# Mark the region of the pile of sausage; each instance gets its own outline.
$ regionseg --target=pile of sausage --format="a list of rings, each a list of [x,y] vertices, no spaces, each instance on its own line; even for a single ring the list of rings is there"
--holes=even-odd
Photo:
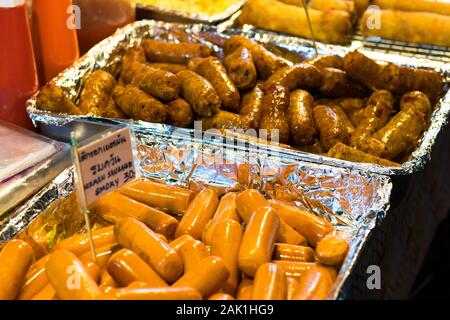
[[[92,259],[87,234],[80,234],[60,241],[45,255],[37,249],[38,245],[27,239],[12,240],[3,247],[0,253],[0,299],[44,300],[59,299],[154,300],[174,300],[197,299],[224,300],[327,299],[339,269],[348,251],[348,245],[337,233],[329,221],[286,202],[275,200],[266,200],[257,190],[249,189],[236,193],[227,193],[219,197],[212,189],[204,189],[196,194],[187,189],[137,179],[118,191],[106,195],[95,204],[93,210],[100,218],[115,225],[98,227],[91,232],[97,259]]]
[[[444,78],[433,70],[404,67],[389,63],[379,63],[356,51],[348,53],[345,57],[327,55],[294,64],[268,50],[263,46],[240,35],[217,41],[222,47],[222,59],[212,55],[211,48],[203,44],[184,42],[178,43],[144,39],[142,45],[129,49],[124,56],[118,82],[106,71],[98,70],[89,75],[81,92],[78,107],[69,100],[59,88],[51,84],[42,89],[37,100],[37,106],[42,109],[60,113],[79,114],[90,114],[103,117],[122,118],[127,117],[151,122],[166,123],[180,127],[192,127],[194,120],[202,120],[203,129],[240,129],[247,133],[271,140],[290,145],[301,150],[357,162],[368,162],[388,166],[396,166],[407,158],[416,145],[427,126],[427,120],[432,111],[432,106],[443,93]]]

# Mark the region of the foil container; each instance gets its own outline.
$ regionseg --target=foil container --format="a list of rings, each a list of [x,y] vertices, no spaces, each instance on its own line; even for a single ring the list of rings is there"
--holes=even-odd
[[[335,54],[343,56],[348,52],[357,49],[364,54],[379,61],[384,61],[412,67],[424,67],[433,69],[443,74],[446,79],[445,94],[437,103],[429,120],[429,126],[420,140],[417,148],[406,161],[399,167],[384,167],[372,164],[350,162],[299,151],[279,146],[287,156],[300,160],[353,169],[357,169],[390,176],[403,175],[409,175],[422,170],[430,159],[433,146],[439,133],[446,124],[450,109],[450,66],[444,62],[420,58],[402,56],[396,53],[386,53],[365,49],[363,42],[355,41],[349,46],[345,46],[317,43],[316,49],[310,40],[260,30],[247,26],[238,30],[228,29],[228,25],[215,26],[200,24],[179,24],[146,20],[136,22],[121,29],[113,36],[103,41],[96,46],[70,68],[66,70],[53,80],[59,86],[65,90],[67,94],[72,100],[76,101],[83,84],[83,76],[99,68],[104,68],[115,74],[120,70],[120,62],[124,51],[147,37],[172,41],[194,41],[209,44],[217,55],[222,55],[221,49],[217,44],[230,35],[239,34],[266,45],[270,50],[284,57],[293,63],[312,57],[317,53],[322,54]],[[27,103],[27,110],[34,123],[45,133],[61,139],[68,139],[66,135],[61,136],[59,127],[81,119],[101,122],[120,123],[119,120],[105,119],[87,116],[73,116],[49,114],[36,108],[36,94]],[[254,139],[249,137],[236,135],[236,139],[254,143]],[[139,121],[134,121],[136,125],[143,124]]]
[[[269,198],[281,199],[294,202],[297,206],[308,209],[332,222],[338,231],[349,243],[349,252],[339,273],[330,298],[337,299],[341,296],[341,288],[351,272],[372,230],[387,213],[392,186],[389,177],[365,172],[293,160],[275,152],[264,149],[230,147],[230,145],[211,142],[188,136],[189,130],[175,136],[173,127],[161,125],[142,125],[134,128],[139,153],[138,157],[142,176],[168,184],[187,187],[194,191],[207,187],[212,188],[218,192],[239,191],[250,187],[258,189]],[[9,220],[0,226],[0,245],[16,236],[43,239],[49,249],[59,240],[74,234],[84,231],[83,218],[79,212],[74,193],[74,175],[73,168],[68,168],[22,206],[11,212]],[[93,215],[94,225],[102,225],[102,222]]]
[[[237,0],[228,7],[225,11],[212,15],[201,13],[193,13],[185,11],[171,9],[160,6],[150,4],[137,0],[135,1],[137,9],[145,12],[144,14],[145,16],[150,15],[151,19],[175,22],[205,23],[212,24],[220,22],[229,18],[235,13],[242,8],[246,1],[247,0]]]

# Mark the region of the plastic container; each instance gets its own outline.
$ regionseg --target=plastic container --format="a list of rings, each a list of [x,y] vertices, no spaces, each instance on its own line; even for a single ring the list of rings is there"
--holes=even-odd
[[[72,65],[79,57],[79,51],[76,30],[71,8],[72,4],[72,0],[33,0],[32,21],[32,29],[37,65],[42,79],[48,82],[66,68]]]
[[[77,30],[81,53],[83,54],[99,42],[113,34],[117,29],[135,20],[135,6],[134,1],[128,0],[74,0],[74,4],[79,6],[82,15],[81,24],[81,28]]]
[[[32,124],[26,112],[25,102],[29,98],[38,90],[38,79],[27,13],[27,6],[24,0],[0,1],[0,42],[1,46],[0,53],[0,120],[11,122],[23,127],[29,128],[33,128]]]

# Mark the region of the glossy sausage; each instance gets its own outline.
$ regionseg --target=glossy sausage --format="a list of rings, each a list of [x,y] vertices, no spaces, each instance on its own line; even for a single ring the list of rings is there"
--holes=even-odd
[[[301,63],[290,67],[285,67],[276,71],[264,84],[264,91],[268,90],[272,87],[276,85],[280,85],[287,88],[290,92],[297,89],[307,89],[311,90],[320,86],[322,82],[322,75],[319,69],[313,66],[313,65]]]
[[[267,89],[263,98],[261,119],[260,124],[260,130],[262,129],[266,130],[266,139],[270,141],[281,143],[288,143],[290,131],[289,124],[289,91],[287,88],[280,85],[274,85]]]
[[[168,114],[168,124],[172,125],[172,126],[184,128],[188,128],[192,126],[194,121],[194,113],[192,107],[186,100],[180,98],[167,103],[166,107]]]
[[[323,239],[319,242],[315,250],[316,255],[319,262],[323,264],[336,267],[340,267],[346,256],[349,248],[347,242],[339,236],[333,235],[328,235]]]
[[[316,263],[310,262],[299,262],[280,260],[273,260],[272,262],[278,265],[285,271],[286,275],[286,276],[294,278],[298,280],[302,278],[306,273],[309,270],[315,266],[316,266]]]
[[[323,300],[327,299],[334,281],[334,280],[328,268],[318,265],[316,265],[305,273],[303,277],[300,278],[300,281],[296,291],[293,295],[292,300]]]
[[[166,281],[170,283],[179,278],[183,271],[183,264],[181,259],[177,253],[166,243],[159,238],[156,234],[142,223],[132,218],[126,218],[122,220],[115,226],[114,231],[118,241],[123,247],[132,250],[137,254],[146,262]]]
[[[257,130],[259,129],[260,125],[262,110],[262,105],[264,94],[261,88],[261,85],[256,85],[252,90],[246,93],[242,96],[240,109],[241,121],[245,127],[250,128]]]
[[[314,108],[313,112],[314,118],[318,131],[319,131],[320,141],[326,152],[336,144],[336,143],[340,142],[344,143],[348,143],[349,138],[349,134],[347,129],[344,123],[341,119],[331,107],[319,105]]]
[[[224,62],[224,66],[225,66],[231,79],[238,89],[243,90],[249,89],[255,85],[257,78],[257,73],[256,68],[254,64],[252,56],[250,52],[246,47],[240,47],[231,53],[225,56]]]
[[[109,293],[101,295],[100,299],[107,300],[201,300],[202,298],[199,292],[189,287],[165,287],[161,288],[124,288],[117,290],[115,290]]]
[[[300,246],[280,243],[276,243],[273,254],[273,260],[280,260],[300,262],[314,262],[315,258],[313,249],[309,247],[305,246]]]
[[[188,272],[191,270],[196,270],[199,266],[199,262],[210,255],[209,251],[204,244],[200,241],[191,238],[190,240],[184,241],[179,245],[173,246],[177,249],[174,249],[179,255],[182,258],[184,266],[184,273]]]
[[[211,49],[205,45],[194,43],[181,43],[167,42],[149,39],[144,40],[144,45],[146,56],[149,62],[172,63],[181,64],[185,64],[191,59],[197,57],[208,57],[211,53]]]
[[[228,294],[224,293],[216,293],[209,297],[208,300],[228,300],[230,301],[235,300],[234,297]]]
[[[307,91],[301,90],[293,91],[290,96],[289,118],[290,124],[290,136],[291,140],[294,145],[311,145],[316,141],[317,133],[315,126],[313,115],[314,99]]]
[[[252,295],[253,291],[253,280],[249,278],[246,278],[244,277],[239,285],[236,296],[237,300],[251,300]]]
[[[252,300],[287,300],[287,282],[285,272],[279,265],[272,263],[267,263],[260,266],[257,270],[254,279],[252,295]]]

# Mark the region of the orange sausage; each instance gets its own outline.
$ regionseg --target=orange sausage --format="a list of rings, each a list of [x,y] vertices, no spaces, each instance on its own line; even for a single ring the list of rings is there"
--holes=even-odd
[[[299,281],[295,278],[291,277],[287,277],[287,300],[292,300],[293,297],[298,288],[299,285]]]
[[[274,247],[276,235],[280,224],[280,220],[274,209],[270,207],[262,207],[255,211],[244,233],[239,251],[238,262],[240,270],[249,276],[254,276],[258,268],[263,264],[270,261]]]
[[[98,267],[102,270],[105,268],[110,258],[114,253],[116,251],[120,248],[117,244],[111,244],[106,246],[99,248],[95,250],[96,256],[96,263]],[[89,262],[87,261],[92,261],[92,256],[90,251],[87,252],[79,256],[79,259],[84,263]]]
[[[76,235],[61,241],[55,245],[52,251],[63,249],[71,252],[78,256],[82,255],[84,253],[89,252],[90,248],[88,234],[79,234],[81,235]],[[117,243],[115,237],[114,238],[113,226],[106,227],[92,231],[92,236],[93,242],[95,247],[98,248]]]
[[[226,265],[230,274],[223,287],[224,292],[234,295],[237,288],[239,279],[238,258],[243,232],[241,224],[233,220],[225,220],[216,224],[212,236],[211,251],[211,255],[221,257]]]
[[[163,242],[168,243],[169,243],[169,241],[167,237],[162,234],[158,233],[157,234],[158,236]]]
[[[140,281],[147,283],[149,287],[164,287],[168,286],[166,282],[148,265],[135,253],[127,249],[122,249],[114,254],[109,261],[106,269],[111,276],[120,287],[127,287],[131,282]]]
[[[299,262],[287,261],[273,260],[272,262],[282,267],[285,272],[287,277],[292,277],[296,279],[300,279],[305,275],[307,271],[316,266],[316,263],[306,262]]]
[[[57,250],[50,254],[46,267],[46,273],[49,281],[55,290],[58,297],[64,300],[91,300],[96,298],[101,292],[94,279],[90,276],[82,262],[71,252],[66,250]]]
[[[118,288],[119,286],[112,276],[106,271],[108,270],[104,270],[101,276],[100,286],[104,288],[107,287],[114,288]]]
[[[99,284],[101,280],[101,274],[100,269],[97,264],[92,261],[88,261],[84,262],[82,260],[83,265],[85,268],[90,277],[95,281],[95,283]]]
[[[208,298],[208,300],[224,300],[222,301],[228,300],[230,301],[235,300],[234,297],[228,294],[224,293],[216,293]]]
[[[122,247],[127,248],[133,251],[141,257],[146,262],[166,281],[170,283],[175,281],[183,273],[183,264],[181,259],[177,253],[166,243],[159,238],[156,234],[142,223],[135,219],[131,218],[126,218],[117,223],[113,231]]]
[[[286,276],[284,270],[279,265],[272,263],[267,263],[260,266],[257,271],[255,275],[252,294],[252,300],[287,300],[287,287]]]
[[[288,244],[276,243],[274,248],[273,259],[276,260],[281,260],[301,262],[314,262],[315,260],[314,252],[312,248],[305,246],[300,246],[292,245]]]
[[[4,246],[0,253],[0,300],[13,300],[18,293],[29,268],[34,258],[33,248],[27,242],[20,240],[12,240]]]
[[[151,287],[146,283],[141,281],[136,281],[131,283],[126,287],[129,288],[147,288]]]
[[[201,242],[192,238],[192,240],[185,242],[175,250],[179,255],[182,259],[184,264],[184,271],[185,273],[198,267],[198,263],[203,259],[210,255],[205,245]]]
[[[187,287],[166,287],[162,288],[125,288],[113,291],[109,293],[101,295],[99,299],[110,300],[201,300],[202,298],[199,292],[191,288]]]
[[[112,192],[98,199],[92,208],[103,218],[114,223],[116,223],[125,217],[132,217],[144,223],[154,231],[162,234],[167,237],[172,237],[173,234],[178,225],[178,221],[173,217],[161,211],[148,206],[123,195],[117,192]]]
[[[201,240],[203,230],[212,218],[219,204],[219,200],[216,193],[210,189],[204,189],[192,200],[184,214],[176,230],[175,236],[179,237],[186,234],[191,236],[198,240]]]
[[[236,205],[236,198],[237,194],[233,192],[226,194],[221,198],[217,209],[212,220],[210,222],[205,229],[202,238],[203,242],[208,245],[211,244],[212,236],[214,227],[221,221],[229,219],[234,220],[240,223],[241,220],[237,212]]]
[[[47,283],[42,290],[41,290],[35,295],[29,299],[25,299],[28,300],[34,300],[41,301],[54,300],[56,297],[56,292],[52,285],[49,283]]]
[[[48,255],[40,259],[31,266],[24,279],[22,287],[19,292],[17,296],[17,300],[29,300],[43,289],[48,283],[48,279],[45,272],[45,266],[48,260]]]
[[[261,193],[256,190],[252,189],[248,189],[238,194],[236,200],[236,206],[239,214],[243,221],[247,222],[247,225],[253,213],[259,208],[267,206],[270,206],[270,204],[264,197]],[[287,243],[297,245],[306,245],[307,243],[306,239],[285,222],[283,219],[280,219],[280,227],[277,233],[277,242],[283,243]]]
[[[228,269],[222,259],[218,257],[210,256],[199,262],[200,268],[195,270],[191,270],[183,275],[178,281],[174,283],[172,287],[178,288],[183,287],[189,287],[199,292],[204,298],[208,297],[219,290],[220,288],[229,276]]]
[[[318,261],[323,264],[331,266],[340,267],[348,251],[348,246],[347,242],[343,239],[335,235],[328,235],[323,239],[319,242],[315,250]]]
[[[178,214],[183,214],[187,207],[193,195],[193,192],[187,189],[179,187],[171,186],[153,182],[141,180],[137,180],[127,185],[120,190],[121,193],[135,200],[143,203],[151,207],[159,209],[168,212]]]
[[[188,242],[192,241],[196,241],[194,238],[188,235],[184,235],[182,236],[177,238],[171,242],[169,244],[170,247],[177,252],[181,247],[182,246]]]
[[[277,200],[270,200],[271,205],[276,208],[278,213],[283,220],[301,234],[307,238],[308,243],[315,247],[321,239],[334,230],[333,225],[328,221],[322,218],[304,210],[302,210],[288,203]]]
[[[332,286],[334,281],[333,277],[328,268],[318,265],[317,265],[305,273],[305,274],[300,280],[299,285],[297,289],[292,298],[292,300],[325,300],[329,296],[330,290]]]
[[[253,289],[253,280],[252,280],[248,278],[243,278],[238,288],[236,296],[237,300],[251,300]]]

